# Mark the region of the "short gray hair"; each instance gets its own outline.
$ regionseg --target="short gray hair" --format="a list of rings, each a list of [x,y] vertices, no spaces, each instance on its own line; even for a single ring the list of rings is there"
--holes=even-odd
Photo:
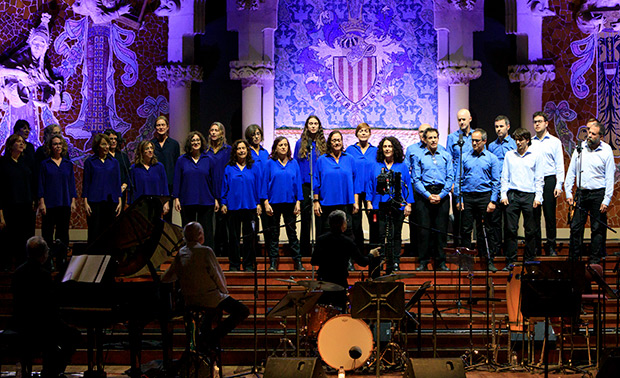
[[[32,259],[39,259],[45,255],[50,250],[45,240],[40,236],[34,236],[29,238],[26,245],[27,256]]]
[[[203,228],[201,224],[197,222],[190,222],[184,227],[183,232],[184,238],[187,243],[198,242],[200,238],[204,233]]]
[[[340,210],[334,210],[334,211],[330,213],[328,217],[328,221],[330,228],[331,232],[340,232],[341,230],[342,225],[346,222],[346,215],[344,211]]]

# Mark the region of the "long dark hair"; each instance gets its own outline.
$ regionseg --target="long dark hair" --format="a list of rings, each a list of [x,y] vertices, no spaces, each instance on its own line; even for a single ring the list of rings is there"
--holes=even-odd
[[[237,164],[238,163],[237,156],[237,148],[239,144],[245,144],[247,149],[247,155],[245,160],[246,164],[247,167],[251,168],[254,162],[251,152],[249,143],[246,140],[240,139],[234,142],[231,147],[231,152],[230,159],[228,163],[228,165],[233,166]]]
[[[144,166],[144,152],[146,148],[150,145],[154,148],[155,148],[154,144],[149,140],[142,140],[139,144],[135,151],[134,164],[137,166]],[[151,166],[156,165],[158,161],[155,155],[153,155],[153,156],[150,163]]]
[[[207,143],[205,138],[202,133],[201,133],[197,131],[191,131],[188,135],[185,142],[184,148],[184,152],[189,155],[191,154],[192,148],[191,144],[191,140],[194,136],[198,135],[201,141],[201,147],[200,151],[202,155],[207,149]]]
[[[278,159],[277,148],[278,144],[283,140],[286,140],[288,147],[287,157],[290,161],[292,157],[291,151],[290,144],[287,138],[283,136],[278,136],[274,141],[272,147],[271,153],[269,157],[273,160],[277,160]]]
[[[341,131],[336,130],[332,130],[334,131],[331,131],[327,139],[326,146],[327,144],[327,153],[332,154],[333,152],[331,144],[331,141],[333,137],[335,134],[339,134],[343,140]],[[344,139],[343,142],[341,153],[345,154],[344,153]]]
[[[392,136],[388,136],[383,138],[378,145],[376,161],[381,163],[385,161],[385,156],[383,152],[383,145],[385,141],[390,141],[393,147],[394,162],[398,163],[402,163],[404,160],[404,155],[403,148],[401,144],[397,138]]]
[[[311,115],[306,119],[305,123],[301,138],[301,144],[299,152],[299,156],[303,159],[306,158],[309,151],[310,139],[311,139],[309,129],[308,131],[308,126],[309,120],[313,118],[317,120],[319,124],[319,127],[314,138],[318,151],[318,155],[327,153],[327,147],[325,139],[324,133],[320,119],[315,115]]]

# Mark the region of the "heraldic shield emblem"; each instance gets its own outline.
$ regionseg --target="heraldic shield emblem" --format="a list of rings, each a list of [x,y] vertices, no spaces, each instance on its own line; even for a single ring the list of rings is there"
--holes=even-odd
[[[375,56],[367,56],[363,57],[356,62],[350,62],[346,56],[337,56],[333,58],[333,70],[334,80],[338,88],[347,99],[353,103],[358,103],[369,93],[375,84],[377,77],[377,60]]]

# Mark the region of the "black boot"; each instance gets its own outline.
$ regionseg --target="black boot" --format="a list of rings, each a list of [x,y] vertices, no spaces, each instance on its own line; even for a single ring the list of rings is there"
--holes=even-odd
[[[294,270],[299,271],[305,271],[305,267],[304,269],[302,262],[298,260],[294,262]]]
[[[270,260],[270,266],[269,271],[277,271],[278,260],[277,258],[273,258],[271,259]]]

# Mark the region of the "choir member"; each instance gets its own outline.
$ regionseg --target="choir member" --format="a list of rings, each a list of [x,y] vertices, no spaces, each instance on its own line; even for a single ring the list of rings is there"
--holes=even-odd
[[[13,134],[7,140],[4,154],[0,160],[0,176],[4,182],[0,186],[0,228],[3,234],[3,244],[0,262],[4,271],[11,269],[12,259],[18,265],[26,259],[26,252],[25,248],[27,239],[34,235],[35,223],[34,203],[35,195],[33,191],[34,185],[34,179],[31,167],[24,153],[26,146],[25,138],[19,134]]]
[[[548,117],[546,113],[540,111],[533,114],[533,119],[534,127],[536,134],[532,139],[532,148],[536,148],[541,156],[541,161],[544,178],[543,189],[543,201],[541,206],[534,209],[534,218],[536,226],[536,245],[537,251],[541,250],[542,243],[541,230],[541,217],[544,213],[546,232],[546,239],[545,250],[547,255],[556,256],[556,237],[557,233],[556,224],[556,213],[557,197],[561,195],[564,179],[564,152],[561,141],[555,136],[551,135],[548,131]],[[538,255],[542,254],[537,252]]]
[[[155,129],[154,136],[151,140],[155,149],[154,153],[158,161],[163,164],[166,174],[169,193],[172,193],[173,189],[175,166],[180,155],[180,146],[178,142],[169,136],[169,130],[170,128],[168,120],[165,116],[159,116],[155,122]],[[172,218],[172,211],[170,211],[165,215],[164,219],[171,222]],[[172,205],[171,200],[168,205],[168,207]]]
[[[399,270],[400,256],[402,241],[402,228],[405,218],[412,213],[413,193],[409,169],[404,162],[404,155],[402,146],[396,137],[384,137],[379,144],[374,162],[370,167],[366,182],[367,208],[379,210],[379,231],[381,244],[388,242],[392,243],[392,248],[384,251],[386,259],[386,274]],[[383,173],[400,174],[400,197],[393,196],[397,188],[391,188],[389,193],[379,193],[377,189],[378,177]],[[386,241],[386,226],[389,221],[393,221],[393,234],[391,240]]]
[[[294,154],[294,158],[299,164],[302,182],[303,200],[301,204],[301,221],[300,238],[301,252],[303,256],[311,256],[310,243],[312,212],[312,203],[313,199],[311,195],[312,187],[312,173],[316,168],[317,158],[321,155],[326,153],[327,149],[323,130],[320,119],[314,115],[310,115],[306,120],[301,137],[296,143]],[[319,234],[318,226],[319,222],[317,218],[315,222],[316,233]]]
[[[445,263],[445,255],[444,248],[447,243],[447,231],[450,206],[448,195],[454,182],[454,165],[452,161],[452,155],[447,150],[439,149],[439,131],[433,128],[428,128],[423,134],[427,144],[427,149],[421,155],[414,155],[414,162],[412,168],[415,191],[420,194],[421,203],[419,217],[420,226],[419,234],[420,238],[419,247],[420,266],[415,270],[428,270],[428,264],[431,258],[434,258],[434,270],[449,271]],[[438,230],[431,233],[431,229]]]
[[[244,140],[237,140],[232,144],[230,160],[224,171],[221,194],[222,213],[228,214],[230,271],[238,271],[243,263],[244,271],[254,271],[254,257],[256,216],[261,214],[261,207],[259,202],[261,182],[260,171],[254,165],[253,159],[249,151],[250,147],[248,142]],[[241,237],[243,237],[243,257],[240,248]]]
[[[35,157],[35,149],[33,144],[28,141],[31,131],[31,127],[28,121],[20,119],[15,122],[13,129],[13,133],[22,136],[25,142],[25,148],[23,152],[23,156],[26,162],[29,166],[34,174],[36,170]]]
[[[344,152],[342,134],[338,131],[333,131],[328,135],[327,146],[327,153],[321,156],[317,160],[316,168],[313,173],[314,177],[314,215],[321,218],[321,227],[319,234],[329,231],[328,216],[333,210],[342,210],[347,214],[348,218],[347,224],[351,225],[350,219],[351,215],[359,211],[357,198],[361,190],[361,183],[364,178],[357,176],[354,158]],[[350,225],[347,234],[352,237]]]
[[[121,178],[121,190],[123,197],[123,202],[125,202],[125,194],[128,187],[129,182],[129,175],[130,163],[129,158],[126,152],[122,151],[121,145],[123,141],[122,136],[119,132],[111,129],[108,129],[103,132],[110,138],[110,155],[118,161],[119,163]]]
[[[261,170],[260,177],[263,177],[264,167],[269,159],[269,153],[261,144],[264,139],[263,130],[258,124],[251,124],[245,131],[244,135],[250,146],[250,151],[256,168]],[[271,222],[265,210],[264,204],[261,202],[262,209],[260,219],[261,217],[262,230],[266,253],[268,252],[274,232],[269,226]]]
[[[369,141],[371,134],[370,126],[366,123],[360,123],[356,128],[355,135],[359,141],[348,147],[345,152],[354,158],[355,162],[355,168],[360,177],[366,178],[368,175],[377,155],[377,147],[373,146]],[[367,200],[370,196],[366,194],[366,188],[362,186],[362,190],[358,197],[358,204],[360,211],[356,214],[352,215],[352,227],[354,239],[357,246],[360,251],[364,251],[364,235],[362,225],[362,207],[369,210],[366,206]],[[377,243],[379,238],[379,222],[374,219],[375,217],[370,216],[370,212],[366,211],[367,218],[369,226],[369,234],[371,243]]]
[[[115,216],[119,215],[122,207],[121,196],[120,169],[118,161],[110,156],[109,152],[110,144],[110,140],[108,136],[104,134],[95,134],[92,147],[94,155],[86,159],[84,163],[84,172],[82,192],[87,215],[88,231],[88,242],[92,243],[107,227],[113,223]]]
[[[158,161],[154,153],[155,148],[153,142],[144,140],[138,144],[135,153],[134,163],[131,167],[130,172],[130,180],[132,189],[130,201],[134,203],[140,196],[145,195],[168,196],[169,194],[165,169],[162,163]],[[162,208],[165,215],[170,209],[167,201]]]
[[[76,209],[76,201],[77,197],[74,174],[74,165],[68,158],[68,145],[66,141],[61,135],[53,134],[47,141],[45,145],[47,158],[42,161],[39,170],[39,181],[38,190],[39,202],[38,209],[42,216],[42,224],[41,229],[42,235],[48,245],[52,245],[55,240],[60,240],[65,246],[69,246],[69,228],[71,215]]]
[[[183,226],[195,220],[202,225],[205,236],[205,245],[213,247],[213,212],[219,210],[219,205],[216,200],[216,192],[214,178],[214,166],[213,161],[206,153],[207,144],[203,135],[197,131],[193,131],[188,134],[184,148],[185,154],[178,159],[175,169],[173,191],[175,209],[180,212]]]
[[[601,258],[606,255],[605,247],[607,230],[607,213],[613,193],[614,187],[615,165],[613,153],[610,145],[601,140],[605,133],[605,127],[595,119],[589,119],[586,125],[588,129],[587,140],[582,142],[573,153],[567,173],[565,187],[567,202],[570,206],[576,205],[570,226],[570,236],[569,255],[570,259],[578,259],[582,254],[584,229],[587,218],[590,217],[591,239],[589,262],[593,264],[599,263]],[[573,188],[575,184],[577,192],[573,198]]]
[[[43,129],[43,144],[36,149],[35,154],[35,165],[38,167],[42,161],[49,157],[47,149],[47,143],[49,138],[55,135],[62,135],[61,129],[59,125],[55,124],[50,124]]]
[[[280,219],[283,218],[291,252],[295,266],[295,270],[305,271],[301,261],[300,247],[296,231],[296,216],[301,212],[301,201],[303,197],[301,182],[300,170],[297,162],[293,160],[288,140],[281,136],[275,139],[270,157],[264,167],[263,184],[263,193],[261,197],[265,199],[264,204],[265,211],[270,221],[270,228],[273,229],[271,243],[268,247],[270,262],[270,270],[274,271],[278,269]]]
[[[229,161],[231,154],[230,146],[227,144],[226,137],[225,128],[223,124],[219,122],[213,122],[209,129],[209,136],[207,152],[214,162],[214,187],[218,194],[221,189],[223,176],[225,168]],[[227,216],[220,211],[216,211],[215,218],[215,226],[214,251],[217,256],[225,256],[227,253],[229,238],[228,223]]]

